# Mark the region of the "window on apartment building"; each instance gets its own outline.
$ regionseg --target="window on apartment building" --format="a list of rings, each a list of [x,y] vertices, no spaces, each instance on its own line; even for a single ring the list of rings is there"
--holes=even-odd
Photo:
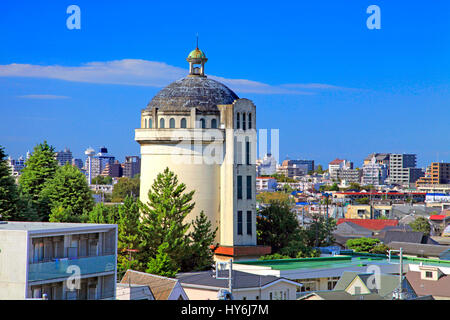
[[[216,119],[212,119],[211,122],[211,128],[212,128],[216,129],[217,127],[217,120]]]
[[[247,215],[246,219],[247,218],[246,222],[247,226],[247,235],[252,235],[252,211],[247,211]]]
[[[428,278],[433,278],[433,273],[430,271],[426,271],[425,273],[425,277]]]
[[[242,235],[242,211],[238,211],[237,214],[237,233],[238,235]]]
[[[247,193],[246,191],[247,195],[247,199],[252,199],[252,176],[247,176],[246,183]]]
[[[186,118],[182,118],[180,123],[180,127],[182,128],[186,128],[187,127],[187,123]]]
[[[160,126],[158,127],[163,128],[165,127],[165,122],[164,118],[161,118],[160,121]]]
[[[238,174],[237,179],[237,197],[238,199],[242,199],[242,176],[239,176]]]
[[[206,123],[205,119],[201,118],[200,121],[200,127],[203,129],[207,128],[206,127]]]
[[[250,143],[251,142],[247,141],[246,140],[245,145],[246,151],[245,149],[246,155],[246,165],[250,165],[251,164],[250,161]]]
[[[169,123],[169,128],[175,128],[175,119],[174,118],[170,118]]]

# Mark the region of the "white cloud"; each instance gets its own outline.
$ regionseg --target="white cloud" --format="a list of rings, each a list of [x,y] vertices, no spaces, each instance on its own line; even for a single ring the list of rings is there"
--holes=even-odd
[[[24,95],[18,96],[19,98],[32,99],[49,100],[64,99],[68,99],[71,97],[65,96],[56,95],[44,94],[32,94],[28,95]]]
[[[181,68],[169,65],[165,63],[138,59],[125,59],[103,62],[91,62],[83,64],[80,66],[70,66],[52,65],[48,66],[25,64],[18,64],[0,65],[0,77],[26,77],[56,79],[68,81],[104,84],[110,84],[140,86],[163,87],[174,81],[184,77],[187,73],[186,69]],[[342,89],[342,87],[324,84],[294,84],[272,85],[245,79],[230,79],[213,76],[209,77],[224,83],[236,92],[264,94],[292,94],[309,95],[316,94],[318,89]]]

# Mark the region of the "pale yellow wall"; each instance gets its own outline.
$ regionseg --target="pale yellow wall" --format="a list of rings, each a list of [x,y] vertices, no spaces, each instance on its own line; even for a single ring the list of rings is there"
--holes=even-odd
[[[18,300],[25,299],[26,291],[27,269],[28,262],[27,259],[27,231],[3,230],[0,233],[0,300]]]
[[[218,300],[217,296],[218,292],[218,291],[202,289],[198,289],[190,288],[183,287],[183,288],[187,295],[190,301],[191,300]]]
[[[186,188],[185,193],[195,190],[193,198],[195,205],[194,210],[186,217],[185,222],[191,222],[203,210],[205,214],[211,222],[214,228],[219,225],[219,213],[220,207],[219,188],[220,176],[219,165],[215,164],[194,164],[202,161],[202,157],[191,150],[174,145],[163,144],[159,145],[155,144],[141,146],[141,175],[140,198],[146,204],[148,200],[148,192],[153,184],[158,174],[163,172],[167,167],[178,176],[178,181],[186,184]],[[177,155],[185,153],[188,152],[192,157],[189,163],[177,163],[180,159]],[[217,237],[218,242],[220,238],[219,231]]]
[[[355,293],[355,287],[360,287],[360,294],[369,294],[370,292],[367,287],[364,283],[359,277],[355,277],[355,278],[345,290],[348,293],[354,295]]]

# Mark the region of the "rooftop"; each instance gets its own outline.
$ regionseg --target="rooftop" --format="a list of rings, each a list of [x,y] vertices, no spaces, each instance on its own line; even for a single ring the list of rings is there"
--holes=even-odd
[[[62,223],[40,222],[13,222],[10,221],[6,222],[0,222],[0,230],[7,230],[30,231],[48,231],[52,230],[73,229],[87,228],[90,229],[112,227],[116,225],[106,224],[102,224],[80,223]]]
[[[356,253],[351,250],[341,250],[341,254],[346,254],[344,255],[326,257],[310,258],[291,259],[269,260],[245,261],[237,261],[233,264],[244,265],[249,265],[276,270],[313,269],[320,269],[343,268],[363,266],[371,264],[390,264],[386,255],[378,254]],[[427,265],[431,265],[445,267],[450,267],[450,260],[427,259],[423,258],[403,257],[404,264],[418,264],[422,263]],[[398,260],[399,256],[392,256],[392,259]]]

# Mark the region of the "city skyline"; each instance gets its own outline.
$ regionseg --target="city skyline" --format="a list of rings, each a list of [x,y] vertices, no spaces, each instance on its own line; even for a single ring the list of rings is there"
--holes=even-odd
[[[445,17],[450,5],[442,0],[426,8],[418,0],[396,5],[383,0],[376,3],[381,9],[381,30],[369,30],[366,26],[368,2],[340,5],[329,1],[319,4],[286,3],[275,7],[269,2],[227,4],[241,9],[231,15],[216,4],[206,4],[193,11],[201,13],[195,23],[190,23],[189,12],[193,10],[188,4],[139,3],[139,6],[108,5],[102,2],[76,1],[81,10],[81,30],[68,30],[66,24],[68,3],[30,2],[23,5],[6,2],[0,5],[0,33],[6,49],[0,52],[0,106],[2,110],[0,140],[11,158],[17,158],[45,140],[59,151],[69,146],[75,158],[83,158],[84,150],[90,146],[96,150],[104,145],[119,159],[139,153],[139,145],[134,140],[134,129],[139,127],[139,113],[160,89],[188,73],[185,57],[195,46],[196,36],[199,32],[199,46],[209,59],[206,69],[207,75],[224,83],[239,95],[253,100],[258,108],[257,129],[280,129],[280,162],[288,156],[292,159],[312,159],[325,167],[334,158],[349,159],[359,166],[368,154],[378,152],[418,154],[418,167],[424,168],[435,160],[450,162],[450,137],[446,131],[450,114],[448,73],[450,66],[446,58],[450,52],[448,30],[450,23]],[[155,14],[173,8],[171,16]],[[262,24],[264,19],[273,23]]]

